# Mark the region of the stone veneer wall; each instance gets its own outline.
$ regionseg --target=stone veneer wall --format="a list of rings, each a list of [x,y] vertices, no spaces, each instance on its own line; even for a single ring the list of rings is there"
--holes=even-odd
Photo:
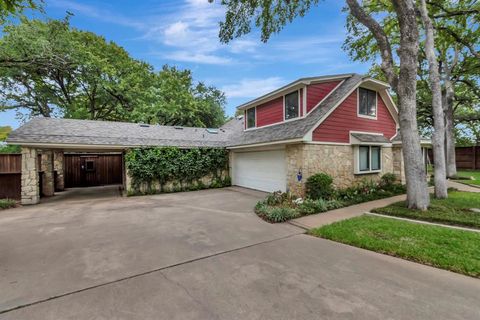
[[[364,179],[370,179],[377,180],[385,173],[390,172],[394,172],[394,153],[391,147],[382,147],[382,172],[369,174],[354,174],[354,147],[349,145],[304,144],[286,145],[287,177],[287,186],[289,191],[298,195],[303,196],[305,191],[305,181],[312,175],[321,172],[326,173],[333,177],[335,187],[340,188],[344,188],[352,185],[357,181]],[[298,182],[297,175],[300,169],[302,173],[302,181]]]
[[[54,151],[54,169],[57,173],[56,180],[56,188],[60,191],[64,190],[64,156],[63,151]]]
[[[38,165],[37,154],[37,150],[33,148],[22,147],[22,157],[21,190],[21,203],[25,205],[36,204],[40,201],[39,187]]]
[[[41,165],[43,173],[42,184],[42,194],[45,196],[54,196],[54,183],[53,160],[53,151],[44,151],[41,156]]]

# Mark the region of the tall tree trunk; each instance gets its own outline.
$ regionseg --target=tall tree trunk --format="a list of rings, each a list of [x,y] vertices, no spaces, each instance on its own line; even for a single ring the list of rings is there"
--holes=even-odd
[[[442,94],[439,70],[437,58],[435,51],[434,34],[434,30],[432,22],[428,14],[427,6],[425,0],[420,0],[420,11],[425,30],[426,37],[425,46],[425,51],[429,66],[429,75],[430,85],[432,92],[432,108],[434,124],[434,129],[432,141],[434,156],[434,174],[435,198],[443,199],[448,197],[446,176],[445,139],[445,124],[444,113],[442,103]]]
[[[414,209],[426,210],[429,206],[430,200],[427,186],[425,166],[423,160],[416,116],[416,93],[419,39],[418,27],[416,17],[415,3],[411,0],[394,0],[393,4],[397,13],[400,29],[400,47],[398,51],[400,59],[400,68],[397,92],[399,101],[400,130],[402,138],[402,149],[404,160],[407,189],[407,204],[409,208]]]
[[[393,89],[397,93],[399,104],[400,131],[402,139],[402,149],[404,160],[405,174],[407,189],[407,207],[414,209],[426,210],[430,202],[426,179],[426,174],[422,154],[416,116],[416,95],[418,46],[419,38],[415,6],[413,0],[392,0],[398,18],[400,30],[400,48],[398,52],[400,59],[400,71],[398,77],[395,71],[392,49],[388,38],[382,26],[360,6],[357,0],[346,0],[352,15],[372,33],[380,50],[382,61],[381,68]]]
[[[449,70],[446,72],[445,83],[445,93],[444,104],[445,124],[446,128],[445,133],[445,143],[446,165],[446,173],[447,177],[452,178],[457,176],[456,160],[455,149],[455,132],[453,100],[454,96],[454,89],[453,85],[451,81],[451,73],[448,66],[446,67]]]

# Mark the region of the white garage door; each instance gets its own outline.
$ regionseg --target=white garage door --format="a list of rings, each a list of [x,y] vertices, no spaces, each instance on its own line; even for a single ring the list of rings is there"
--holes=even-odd
[[[272,151],[240,152],[235,152],[233,155],[233,165],[232,172],[233,178],[232,182],[234,185],[270,192],[281,190],[282,191],[286,191],[286,169],[285,150],[274,150]]]

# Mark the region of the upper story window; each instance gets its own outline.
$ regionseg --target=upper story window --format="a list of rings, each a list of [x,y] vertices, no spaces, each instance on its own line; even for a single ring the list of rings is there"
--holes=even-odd
[[[256,112],[255,108],[251,108],[246,111],[246,128],[254,128],[256,125]]]
[[[360,116],[372,117],[375,118],[377,114],[377,95],[376,91],[371,90],[363,88],[359,88],[358,114]]]
[[[293,119],[299,117],[299,95],[298,90],[287,95],[285,95],[284,110],[285,120]]]

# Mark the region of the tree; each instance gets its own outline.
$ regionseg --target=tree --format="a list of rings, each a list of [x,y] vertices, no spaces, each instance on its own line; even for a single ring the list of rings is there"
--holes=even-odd
[[[133,59],[123,48],[97,35],[70,27],[69,16],[63,20],[52,20],[44,21],[22,18],[20,24],[6,26],[0,44],[0,111],[12,109],[27,118],[35,116],[122,121],[140,121],[156,124],[165,124],[208,127],[222,125],[225,119],[224,109],[225,99],[223,93],[213,87],[194,82],[190,70],[181,71],[174,68],[164,67],[161,72],[155,73],[152,66],[144,62]]]
[[[207,86],[202,83],[194,83],[190,70],[180,70],[176,68],[165,65],[160,72],[153,77],[151,85],[147,90],[146,99],[133,113],[132,118],[137,121],[153,124],[180,126],[207,127],[220,127],[225,121],[224,107],[226,102],[224,94],[216,88]]]
[[[435,49],[437,56],[442,85],[442,103],[445,115],[445,121],[446,133],[445,138],[447,166],[447,176],[452,177],[456,176],[455,155],[455,131],[455,124],[466,124],[456,119],[455,114],[460,110],[472,108],[480,92],[478,79],[480,67],[480,62],[473,48],[478,47],[480,33],[479,29],[480,5],[477,0],[467,0],[453,1],[443,0],[441,1],[427,1],[428,11],[435,29]],[[431,133],[433,125],[432,102],[432,92],[429,85],[426,58],[425,41],[420,41],[419,68],[419,78],[417,82],[417,105],[419,126],[425,132]],[[349,18],[348,23],[349,35],[344,44],[344,48],[354,60],[376,62],[379,52],[376,42],[372,35],[363,31],[355,19]],[[395,44],[399,42],[399,35],[395,13],[392,6],[386,6],[385,1],[371,0],[366,10],[372,14],[382,14],[383,18],[382,24],[384,25],[391,42]],[[370,72],[375,76],[382,76],[378,66],[374,65]]]
[[[0,142],[1,142],[5,141],[7,137],[12,130],[13,129],[9,126],[0,126]]]
[[[432,104],[434,127],[433,137],[432,141],[434,156],[434,176],[435,194],[436,198],[442,199],[448,197],[446,177],[445,159],[445,136],[444,113],[442,102],[442,95],[440,79],[439,68],[435,49],[434,30],[433,24],[430,18],[425,0],[420,0],[420,5],[419,7],[425,30],[425,54],[427,58],[429,67],[429,77],[432,94]]]
[[[27,0],[0,0],[0,24],[4,24],[6,20],[9,16],[13,16],[17,15],[21,13],[26,9],[37,9],[35,10],[41,9],[41,4],[42,6],[43,1]]]
[[[398,100],[400,124],[404,156],[407,187],[407,204],[409,208],[414,208],[425,210],[429,204],[429,196],[425,179],[426,175],[421,153],[420,140],[416,118],[416,78],[419,35],[414,4],[412,0],[398,0],[392,1],[397,20],[395,22],[400,34],[400,39],[398,47],[399,65],[395,65],[392,45],[384,28],[355,0],[347,0],[351,16],[363,25],[363,32],[368,32],[375,40],[382,59],[381,68],[391,86],[396,93]],[[267,41],[272,34],[277,33],[288,23],[299,17],[304,16],[314,5],[318,4],[318,0],[288,1],[247,1],[224,0],[220,3],[226,7],[225,20],[220,23],[220,29],[219,38],[225,43],[250,32],[253,24],[261,29],[261,41]]]

